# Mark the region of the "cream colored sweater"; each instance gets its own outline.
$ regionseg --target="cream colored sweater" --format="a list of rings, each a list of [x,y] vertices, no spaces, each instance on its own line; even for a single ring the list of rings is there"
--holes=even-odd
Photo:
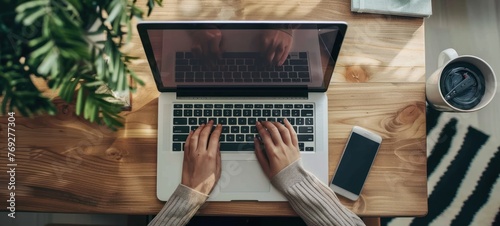
[[[270,182],[287,197],[292,207],[308,225],[328,226],[337,225],[341,226],[348,225],[365,225],[360,218],[344,206],[340,202],[334,192],[327,186],[321,182],[315,176],[304,169],[299,159],[278,173]],[[149,226],[180,225],[186,225],[198,209],[206,200],[209,197],[183,185],[179,185],[158,215],[149,223]]]

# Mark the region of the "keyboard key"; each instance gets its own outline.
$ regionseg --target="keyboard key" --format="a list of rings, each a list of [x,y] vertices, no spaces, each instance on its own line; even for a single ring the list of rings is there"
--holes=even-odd
[[[193,114],[193,110],[184,110],[184,116],[192,116]]]
[[[301,116],[304,116],[302,117],[307,116],[313,116],[313,110],[301,110]]]
[[[262,111],[260,110],[253,110],[252,112],[252,116],[257,117],[261,116]]]
[[[223,116],[227,116],[225,117],[229,116],[232,116],[232,110],[226,109],[224,110],[223,111]]]
[[[314,141],[313,135],[304,135],[300,134],[296,136],[298,136],[298,141]]]
[[[173,120],[173,124],[176,125],[187,125],[187,118],[174,118]]]
[[[304,151],[304,143],[299,143],[299,149],[300,151]]]
[[[182,151],[182,143],[176,143],[178,142],[174,143],[173,142],[172,150],[175,151]]]
[[[243,133],[249,133],[250,131],[250,127],[248,126],[241,126],[240,130],[242,134]]]
[[[263,112],[262,116],[266,117],[271,116],[271,110],[263,110]]]
[[[182,104],[174,104],[174,108],[182,108]]]
[[[189,135],[173,135],[173,141],[179,141],[183,142],[186,141],[186,140],[188,136]]]
[[[184,104],[184,108],[193,108],[193,104]]]
[[[227,126],[222,126],[222,133],[229,133],[230,129],[229,128],[231,127]]]
[[[174,110],[173,115],[176,116],[182,116],[182,110]]]
[[[273,104],[265,104],[264,107],[267,108],[273,108]]]
[[[236,104],[235,103],[234,108],[243,108],[243,104]]]
[[[263,104],[255,104],[254,107],[257,108],[263,108]]]
[[[303,106],[305,106],[305,108],[312,109],[313,107],[313,105],[311,104],[307,104]]]
[[[238,118],[238,125],[246,125],[247,123],[247,119],[245,118]]]
[[[248,125],[255,125],[257,120],[256,118],[248,118]]]
[[[194,104],[194,108],[203,108],[203,104]]]
[[[284,108],[293,108],[293,104],[286,104],[285,103]]]
[[[245,141],[253,141],[254,139],[254,135],[252,134],[246,134],[245,137]]]
[[[206,124],[207,122],[207,118],[199,118],[199,124],[201,125],[202,124]]]
[[[220,109],[221,108],[223,108],[223,104],[216,104],[215,103],[214,108]]]
[[[189,118],[188,121],[189,125],[198,125],[198,121],[197,118]]]
[[[226,137],[226,141],[235,141],[235,135],[233,134],[227,134]],[[222,148],[223,144],[226,144],[224,143],[220,143],[220,148],[221,152],[223,150]]]
[[[297,117],[301,116],[300,115],[300,110],[292,110],[292,116]]]
[[[281,116],[281,110],[272,110],[272,116],[279,117],[277,116]]]
[[[219,141],[223,142],[224,140],[225,142],[225,134],[221,134],[219,138]]]
[[[244,110],[243,111],[243,116],[247,117],[252,116],[252,110],[246,109]]]
[[[218,118],[219,123],[223,125],[226,125],[227,123],[227,118]]]
[[[173,126],[173,133],[189,133],[190,131],[189,126]]]
[[[240,131],[240,130],[239,126],[231,126],[230,131],[232,133],[239,133]]]
[[[222,110],[218,109],[216,110],[214,110],[213,115],[217,117],[223,116],[222,115]]]
[[[202,110],[196,109],[198,110],[194,110],[194,116],[202,116]]]
[[[211,116],[212,116],[212,110],[210,109],[205,109],[203,112],[203,116],[208,116],[206,117]]]
[[[233,104],[224,104],[224,108],[233,108]]]
[[[242,111],[240,110],[235,110],[237,109],[233,110],[233,116],[237,116],[238,117],[242,115]]]
[[[229,118],[228,121],[228,125],[237,125],[237,119],[235,118]]]
[[[245,136],[242,134],[237,134],[236,137],[236,141],[245,141]]]
[[[302,108],[305,106],[302,104],[296,104],[295,103],[294,108]]]
[[[314,148],[312,147],[306,147],[306,149],[304,150],[309,151],[314,151]]]
[[[313,133],[314,130],[312,126],[301,126],[300,128],[299,126],[299,131],[297,132],[302,133]]]
[[[296,118],[296,125],[304,125],[304,118]]]
[[[306,118],[305,120],[305,124],[308,125],[313,125],[313,118]]]

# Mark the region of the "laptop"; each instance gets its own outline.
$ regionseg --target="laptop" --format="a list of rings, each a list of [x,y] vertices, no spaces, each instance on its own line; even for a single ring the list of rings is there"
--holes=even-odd
[[[326,94],[347,28],[346,22],[318,21],[180,21],[157,22],[145,21],[138,24],[138,29],[150,67],[160,94],[158,106],[157,197],[164,201],[168,200],[180,182],[183,160],[183,147],[188,133],[199,125],[212,120],[223,125],[223,132],[220,138],[222,169],[221,176],[208,201],[286,201],[285,197],[273,187],[261,168],[254,153],[253,139],[257,132],[254,124],[260,120],[283,122],[284,117],[291,122],[298,135],[300,152],[304,168],[328,184],[328,102]]]

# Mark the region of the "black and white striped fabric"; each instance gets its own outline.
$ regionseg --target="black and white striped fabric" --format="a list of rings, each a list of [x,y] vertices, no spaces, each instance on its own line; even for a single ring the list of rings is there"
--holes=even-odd
[[[395,226],[408,225],[413,226],[434,225],[438,226],[447,225],[459,226],[466,225],[500,225],[500,140],[496,137],[492,137],[482,132],[477,128],[467,123],[469,121],[459,117],[467,117],[466,114],[461,115],[439,112],[428,107],[427,112],[428,187],[428,215],[420,218],[382,218],[382,226]]]

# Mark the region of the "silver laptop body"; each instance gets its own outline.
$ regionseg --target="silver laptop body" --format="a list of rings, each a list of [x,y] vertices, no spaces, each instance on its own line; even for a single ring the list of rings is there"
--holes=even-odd
[[[157,197],[164,202],[168,199],[180,182],[183,159],[183,146],[188,133],[198,125],[212,119],[226,127],[221,137],[222,169],[221,177],[208,200],[219,201],[250,200],[255,201],[282,201],[286,200],[270,183],[256,159],[253,149],[253,137],[256,133],[254,126],[256,121],[261,120],[282,121],[284,117],[291,121],[298,133],[303,166],[326,184],[328,181],[328,102],[326,93],[347,27],[346,22],[316,21],[187,21],[149,22],[145,21],[138,24],[139,33],[158,89],[161,93],[159,97],[158,118]],[[269,64],[265,59],[267,52],[261,48],[260,40],[269,32],[281,30],[292,35],[289,52],[283,65],[279,66]],[[208,58],[194,52],[195,39],[199,40],[198,32],[215,30],[223,36],[219,46],[223,54]]]

